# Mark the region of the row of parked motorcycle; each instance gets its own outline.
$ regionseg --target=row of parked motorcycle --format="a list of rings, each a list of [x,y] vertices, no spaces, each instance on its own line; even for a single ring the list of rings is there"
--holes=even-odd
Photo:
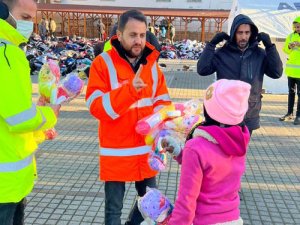
[[[26,47],[26,55],[30,65],[31,75],[37,73],[41,68],[44,63],[49,59],[57,61],[60,67],[60,71],[62,76],[64,76],[74,71],[83,73],[88,77],[89,73],[89,69],[93,59],[94,59],[94,51],[93,46],[98,42],[95,40],[87,40],[83,38],[78,38],[71,40],[67,38],[62,38],[54,40],[42,41],[39,37],[35,37],[30,39],[29,43]]]
[[[186,39],[181,41],[177,41],[173,44],[162,43],[161,46],[160,58],[171,59],[175,59],[194,60],[198,60],[205,46],[205,43],[196,41],[197,40],[195,40]]]
[[[30,64],[31,74],[37,73],[48,59],[56,60],[60,67],[61,76],[64,76],[74,71],[79,73],[82,78],[89,76],[89,70],[92,62],[95,56],[94,49],[95,45],[99,44],[98,39],[88,39],[77,37],[70,39],[67,37],[63,37],[58,39],[42,41],[38,35],[32,37],[26,47],[26,52],[27,58]],[[199,42],[186,39],[188,40],[178,41],[173,44],[161,43],[161,47],[160,58],[171,59],[185,59],[198,60],[206,44]]]

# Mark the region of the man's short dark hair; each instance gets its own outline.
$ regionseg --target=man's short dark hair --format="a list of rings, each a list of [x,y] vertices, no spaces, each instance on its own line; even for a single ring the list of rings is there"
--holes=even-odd
[[[129,10],[125,12],[120,16],[120,17],[118,25],[118,30],[122,32],[123,32],[126,25],[129,19],[133,19],[137,20],[141,22],[144,22],[147,27],[147,22],[146,18],[143,13],[137,10]]]

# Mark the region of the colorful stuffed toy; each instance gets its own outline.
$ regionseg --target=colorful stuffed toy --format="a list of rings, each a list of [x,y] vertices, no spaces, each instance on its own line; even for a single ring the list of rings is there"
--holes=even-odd
[[[145,195],[142,197],[138,199],[138,207],[144,219],[148,220],[150,220],[146,218],[149,218],[156,223],[153,224],[164,224],[170,217],[173,209],[173,205],[170,202],[168,198],[164,195],[157,189],[153,188],[148,188],[147,186],[147,191]]]
[[[186,137],[189,132],[193,127],[197,123],[201,122],[200,112],[202,104],[201,105],[200,100],[193,99],[183,103],[177,103],[164,107],[157,112],[139,121],[136,126],[136,131],[140,134],[145,135],[145,143],[148,145],[153,145],[153,150],[149,155],[149,159],[148,159],[150,168],[156,171],[161,171],[166,169],[167,163],[167,158],[166,154],[164,150],[161,146],[161,141],[163,138],[167,138],[168,142],[172,142],[174,145],[174,156],[178,155],[184,145]]]
[[[157,126],[166,119],[168,118],[168,115],[170,111],[174,111],[175,110],[175,106],[172,104],[170,105],[165,106],[159,110],[155,113],[144,118],[138,121],[137,125],[136,126],[136,132],[143,135],[148,135],[146,134],[150,133],[151,129],[155,128]]]
[[[167,161],[167,156],[165,152],[161,151],[160,150],[157,146],[155,150],[156,151],[151,151],[149,155],[149,160],[148,158],[150,168],[156,171],[161,171],[166,169]]]
[[[42,67],[39,73],[39,77],[38,81],[39,85],[39,92],[41,96],[38,101],[43,100],[37,105],[46,103],[57,104],[61,104],[65,102],[68,102],[78,96],[82,91],[84,86],[84,82],[79,78],[77,74],[73,73],[69,74],[66,78],[59,82],[60,78],[60,69],[57,63],[52,60],[48,60]],[[41,143],[45,140],[50,140],[54,139],[57,135],[57,131],[53,128],[45,131],[40,132],[36,132],[34,136],[37,143]]]
[[[198,99],[191,99],[191,100],[184,102],[174,103],[175,107],[175,109],[181,112],[182,113],[178,116],[191,115],[200,115],[203,103]]]
[[[55,100],[55,104],[61,104],[65,102],[68,102],[76,97],[80,94],[83,89],[84,85],[84,83],[79,77],[77,73],[70,73],[60,82],[57,93],[57,96]]]
[[[44,64],[39,72],[38,80],[39,88],[39,94],[45,98],[46,102],[54,104],[57,94],[57,88],[60,77],[60,70],[58,65],[56,61],[51,60],[49,60]]]
[[[196,115],[186,114],[186,115],[179,117],[173,119],[165,122],[164,124],[164,128],[168,130],[172,130],[180,132],[184,134],[185,135],[187,135],[189,131],[193,128],[194,125],[202,121],[200,115]]]

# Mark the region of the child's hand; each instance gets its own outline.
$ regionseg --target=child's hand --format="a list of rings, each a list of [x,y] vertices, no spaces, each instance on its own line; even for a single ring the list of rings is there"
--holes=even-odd
[[[171,154],[175,155],[173,156],[178,156],[180,154],[181,150],[181,144],[174,138],[170,136],[166,136],[166,137],[162,139],[161,144],[161,145],[163,149]]]
[[[161,222],[157,222],[157,225],[167,225],[170,219],[172,214],[170,214],[170,216],[169,214],[167,218],[165,218],[165,220]]]

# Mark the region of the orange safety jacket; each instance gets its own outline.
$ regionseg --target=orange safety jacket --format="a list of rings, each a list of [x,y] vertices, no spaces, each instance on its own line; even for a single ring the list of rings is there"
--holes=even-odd
[[[171,103],[166,84],[165,78],[158,66],[156,60],[159,54],[151,44],[147,43],[145,48],[152,50],[146,58],[147,62],[144,66],[140,76],[148,86],[137,93],[132,84],[135,73],[128,61],[121,57],[115,47],[106,52],[104,52],[95,59],[91,65],[89,81],[87,86],[86,97],[86,102],[90,112],[93,116],[99,120],[99,141],[100,148],[99,152],[100,172],[100,179],[106,181],[138,181],[155,176],[157,172],[150,169],[148,162],[148,156],[152,147],[145,144],[144,136],[137,133],[135,129],[138,120],[151,114],[164,106]],[[118,39],[112,38],[112,43]]]

